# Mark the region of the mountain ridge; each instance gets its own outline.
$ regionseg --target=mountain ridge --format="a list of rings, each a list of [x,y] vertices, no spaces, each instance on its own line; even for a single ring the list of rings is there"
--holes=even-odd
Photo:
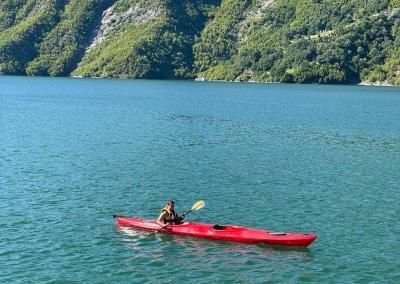
[[[159,0],[6,0],[0,3],[0,74],[15,75],[170,79],[185,79],[300,83],[355,83],[400,85],[400,0],[353,0],[195,0],[189,1]]]

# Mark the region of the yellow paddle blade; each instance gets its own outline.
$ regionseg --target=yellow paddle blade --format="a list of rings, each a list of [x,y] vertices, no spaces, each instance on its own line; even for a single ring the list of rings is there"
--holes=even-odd
[[[205,206],[205,202],[202,200],[198,200],[200,201],[195,202],[193,205],[191,210],[198,210],[204,207]]]

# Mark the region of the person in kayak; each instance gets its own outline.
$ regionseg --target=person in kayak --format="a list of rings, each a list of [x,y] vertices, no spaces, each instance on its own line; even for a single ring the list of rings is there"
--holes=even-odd
[[[165,208],[163,209],[162,210],[157,220],[157,222],[160,226],[164,226],[170,224],[177,224],[181,223],[185,216],[184,215],[180,216],[179,217],[174,208],[174,202],[173,200],[169,200]]]

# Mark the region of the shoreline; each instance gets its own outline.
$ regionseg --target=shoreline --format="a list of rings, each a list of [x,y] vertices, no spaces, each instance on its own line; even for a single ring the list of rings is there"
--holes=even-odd
[[[380,82],[382,81],[375,82],[361,81],[360,83],[338,84],[333,84],[335,83],[330,84],[310,83],[284,83],[284,84],[288,84],[309,85],[339,85],[358,86],[363,86],[384,87],[395,87],[399,88],[400,86],[398,86],[391,84],[387,82]],[[219,80],[212,80],[204,78],[196,78],[192,81],[203,82],[216,82],[237,83],[249,83],[270,84],[282,84],[281,82],[267,82],[251,80],[247,81],[239,81]]]
[[[364,86],[368,86],[385,87],[400,87],[395,85],[394,85],[387,82],[379,82],[381,81],[375,82],[371,82],[363,81],[359,83],[356,85]]]
[[[384,81],[373,82],[363,81],[358,83],[338,84],[331,84],[309,83],[290,83],[272,82],[254,81],[256,80],[242,81],[220,80],[213,80],[204,78],[184,79],[166,79],[152,78],[154,79],[148,78],[138,78],[116,77],[95,77],[73,76],[61,76],[57,77],[47,76],[40,76],[18,75],[12,75],[0,74],[0,77],[26,77],[35,78],[33,77],[42,78],[61,78],[84,79],[101,79],[132,80],[146,80],[169,81],[167,80],[176,81],[181,81],[204,82],[212,82],[235,83],[246,83],[269,84],[282,84],[305,85],[331,85],[354,86],[360,86],[383,87],[387,87],[400,88],[400,86],[397,86]]]

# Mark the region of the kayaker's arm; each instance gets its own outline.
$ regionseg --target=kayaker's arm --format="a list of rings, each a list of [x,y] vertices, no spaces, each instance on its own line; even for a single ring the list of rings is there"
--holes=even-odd
[[[180,222],[184,220],[185,216],[185,214],[184,214],[180,216],[178,216],[178,222]]]
[[[161,226],[161,227],[165,226],[165,224],[163,220],[164,220],[166,216],[164,216],[168,213],[165,211],[163,211],[160,215],[157,220],[157,224]]]

